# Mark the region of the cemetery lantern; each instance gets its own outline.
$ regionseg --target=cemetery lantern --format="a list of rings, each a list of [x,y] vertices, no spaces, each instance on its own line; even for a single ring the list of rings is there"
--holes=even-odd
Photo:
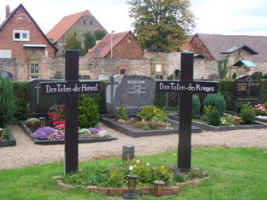
[[[46,121],[45,117],[40,117],[40,126],[41,128],[45,127],[45,119]]]
[[[163,190],[165,183],[164,181],[157,180],[155,181],[154,182],[154,195],[160,197],[162,195],[163,191]]]
[[[128,192],[123,195],[124,199],[134,199],[138,197],[138,195],[136,191],[137,177],[136,175],[129,175],[127,176],[128,182]]]
[[[123,145],[123,149],[122,158],[123,162],[126,161],[134,159],[134,157],[135,147],[132,145]]]

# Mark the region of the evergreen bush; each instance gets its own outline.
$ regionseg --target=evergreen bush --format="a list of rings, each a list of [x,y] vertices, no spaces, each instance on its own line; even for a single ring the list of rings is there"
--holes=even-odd
[[[215,107],[218,112],[219,112],[220,116],[224,116],[223,115],[226,109],[226,103],[224,99],[224,97],[221,93],[218,93],[214,94],[208,94],[204,100],[204,106],[211,106]]]
[[[122,106],[120,106],[116,114],[116,118],[117,120],[121,119],[127,121],[128,119],[128,117],[126,113],[125,112],[125,108]]]
[[[137,113],[137,117],[141,119],[144,119],[146,121],[155,120],[162,121],[166,119],[167,117],[164,111],[160,109],[155,106],[145,106],[141,111]]]
[[[4,127],[5,126],[14,120],[14,114],[16,110],[15,101],[15,97],[13,91],[13,83],[9,80],[6,78],[2,78],[0,75],[0,127]]]
[[[246,107],[242,109],[241,112],[240,116],[244,124],[252,124],[255,120],[256,116],[254,112],[252,107]]]
[[[78,116],[79,124],[81,128],[86,128],[93,127],[97,125],[99,121],[99,116],[98,107],[94,100],[91,98],[85,95],[81,95],[79,99],[78,112]]]
[[[15,115],[16,120],[20,121],[21,120],[25,120],[27,117],[28,112],[29,114],[29,106],[28,108],[29,102],[29,82],[27,81],[14,81],[13,84],[13,90],[15,98],[16,111],[14,115]]]
[[[226,103],[226,108],[229,110],[234,110],[235,106],[235,81],[233,80],[221,80],[219,83],[218,87],[218,91],[224,96]]]
[[[200,112],[201,106],[199,97],[197,95],[193,95],[192,104],[192,117],[194,118],[198,118],[200,116]]]
[[[213,109],[213,111],[209,113],[208,119],[208,123],[211,125],[216,126],[220,125],[221,120],[221,116],[219,112],[215,109],[214,111]]]

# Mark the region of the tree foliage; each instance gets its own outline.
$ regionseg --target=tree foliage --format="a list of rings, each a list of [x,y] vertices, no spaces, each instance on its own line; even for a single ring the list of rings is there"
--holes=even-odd
[[[228,66],[229,68],[228,63],[228,58],[227,58],[224,60],[217,61],[218,72],[220,77],[220,79],[224,79],[226,76],[228,72]]]
[[[130,7],[130,15],[134,20],[134,24],[135,32],[137,36],[137,40],[141,47],[150,49],[156,51],[164,51],[168,52],[174,50],[179,50],[179,47],[182,45],[186,38],[186,34],[190,32],[194,26],[194,17],[192,13],[189,9],[190,5],[190,0],[128,0]]]
[[[107,34],[106,31],[102,30],[96,30],[94,33],[95,39],[98,40],[102,40],[103,37]]]
[[[66,49],[74,49],[81,50],[81,43],[78,35],[77,32],[73,31],[72,31],[68,33],[65,46],[63,47]]]

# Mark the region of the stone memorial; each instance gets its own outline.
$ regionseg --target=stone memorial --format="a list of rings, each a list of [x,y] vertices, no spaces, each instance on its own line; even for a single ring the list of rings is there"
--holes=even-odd
[[[249,77],[251,76],[245,76],[243,77],[235,80],[235,99],[236,99],[235,103],[238,104],[258,104],[260,101],[260,92],[261,84],[260,79]]]
[[[125,107],[125,112],[130,116],[134,116],[145,106],[149,105],[153,105],[155,96],[155,81],[149,77],[141,76],[130,76],[116,75],[111,78],[111,83],[107,85],[106,92],[106,99],[107,109],[109,113],[115,113],[121,105]]]
[[[30,85],[29,87],[30,93],[29,91],[30,97],[29,95],[30,101],[29,107],[31,113],[40,114],[47,114],[48,111],[51,106],[55,105],[59,105],[64,104],[64,100],[63,96],[60,96],[56,95],[52,97],[48,97],[48,96],[43,94],[41,91],[40,83],[45,81],[46,82],[53,82],[53,80],[37,79],[33,79],[35,80],[30,81]]]

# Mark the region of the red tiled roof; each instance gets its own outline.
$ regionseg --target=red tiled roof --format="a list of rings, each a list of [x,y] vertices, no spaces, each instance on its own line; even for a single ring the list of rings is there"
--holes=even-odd
[[[53,42],[57,42],[64,33],[78,20],[82,17],[85,16],[91,16],[91,13],[87,10],[85,10],[85,11],[74,14],[67,16],[66,16],[50,30],[47,34],[47,36],[48,38],[53,40]]]
[[[119,43],[121,41],[129,34],[131,33],[129,30],[128,32],[114,33],[116,34],[108,34],[92,48],[91,48],[85,56],[94,57],[102,57],[102,58],[106,56],[110,53],[111,49],[111,35],[112,35],[112,49],[116,47]]]
[[[267,36],[258,36],[236,35],[231,35],[209,34],[197,34],[194,36],[198,36],[203,43],[208,49],[212,56],[217,60],[221,60],[225,58],[225,55],[221,53],[223,52],[234,47],[234,46],[241,47],[245,45],[251,48],[256,51],[259,55],[253,55],[251,59],[255,62],[267,62]]]

